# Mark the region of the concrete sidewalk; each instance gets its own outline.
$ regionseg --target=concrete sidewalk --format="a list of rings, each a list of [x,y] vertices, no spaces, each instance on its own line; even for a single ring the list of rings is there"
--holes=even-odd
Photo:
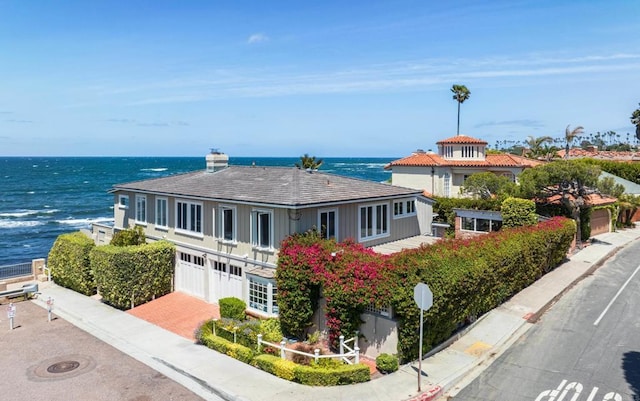
[[[51,283],[40,283],[41,295],[33,302],[46,308],[46,300],[50,297],[55,300],[55,314],[153,368],[208,400],[298,401],[307,400],[376,400],[384,401],[419,400],[433,400],[452,391],[476,375],[502,353],[534,323],[538,316],[554,303],[562,294],[621,248],[640,237],[640,229],[634,228],[597,236],[593,243],[575,254],[565,263],[499,307],[485,315],[444,349],[424,359],[421,392],[418,393],[417,362],[402,366],[399,371],[365,383],[333,387],[309,387],[286,381],[192,342],[180,336],[126,313],[107,306],[92,298],[84,296]]]

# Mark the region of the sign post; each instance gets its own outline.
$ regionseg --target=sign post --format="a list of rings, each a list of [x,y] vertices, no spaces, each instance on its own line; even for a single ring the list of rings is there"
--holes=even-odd
[[[420,309],[420,323],[419,346],[419,356],[418,363],[419,361],[418,372],[418,393],[421,389],[422,361],[423,335],[423,315],[424,311],[430,309],[433,303],[433,295],[430,289],[427,284],[423,283],[418,283],[414,288],[414,299],[416,303]]]
[[[12,303],[11,302],[8,306],[7,311],[7,315],[9,319],[10,326],[10,330],[13,330],[14,328],[14,319],[16,312],[16,308],[14,304]]]
[[[51,322],[52,318],[52,313],[54,305],[54,300],[50,297],[48,297],[47,302],[48,318],[48,322]]]

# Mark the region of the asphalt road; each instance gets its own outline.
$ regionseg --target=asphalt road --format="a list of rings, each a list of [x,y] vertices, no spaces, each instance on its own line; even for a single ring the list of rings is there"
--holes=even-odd
[[[543,316],[541,320],[477,378],[453,397],[455,401],[483,400],[488,401],[633,401],[640,400],[640,243],[629,245],[594,273],[571,290]]]
[[[49,323],[46,309],[27,301],[15,302],[16,314],[14,321],[14,329],[10,330],[6,300],[0,299],[0,371],[2,375],[0,382],[0,400],[45,400],[49,401],[90,400],[158,401],[177,400],[194,401],[202,399],[181,385],[61,319],[54,319]]]

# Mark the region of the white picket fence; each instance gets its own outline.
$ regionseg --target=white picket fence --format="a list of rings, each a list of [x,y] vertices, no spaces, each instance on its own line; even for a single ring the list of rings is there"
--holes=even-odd
[[[345,340],[343,335],[339,336],[340,344],[339,346],[340,354],[334,354],[320,355],[320,349],[315,349],[313,355],[305,352],[292,349],[286,348],[287,341],[283,339],[279,344],[268,342],[262,340],[262,334],[258,334],[258,351],[260,351],[263,344],[280,350],[280,356],[282,359],[286,359],[288,353],[296,354],[314,358],[316,364],[320,358],[338,358],[349,364],[355,364],[359,363],[359,356],[360,350],[357,344],[357,332],[355,337]],[[353,342],[353,349],[345,344]]]

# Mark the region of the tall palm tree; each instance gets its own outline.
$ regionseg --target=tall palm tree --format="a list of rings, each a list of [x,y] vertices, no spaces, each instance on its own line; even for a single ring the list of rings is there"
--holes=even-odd
[[[640,140],[640,108],[639,108],[634,111],[633,112],[630,118],[632,125],[633,123],[636,127],[636,138]]]
[[[469,99],[470,95],[470,91],[466,86],[454,84],[451,89],[454,94],[452,98],[458,102],[458,108],[457,131],[457,135],[459,135],[460,117],[460,106],[465,100]]]
[[[304,169],[317,170],[323,164],[323,160],[322,159],[318,159],[317,160],[315,156],[309,156],[306,152],[304,155],[300,157],[300,163],[295,163],[295,166],[299,169]]]
[[[570,130],[570,125],[568,125],[565,130],[565,144],[566,142],[565,150],[565,154],[564,158],[567,159],[569,155],[569,150],[571,142],[579,135],[583,133],[585,129],[581,126],[576,127],[572,130]]]

